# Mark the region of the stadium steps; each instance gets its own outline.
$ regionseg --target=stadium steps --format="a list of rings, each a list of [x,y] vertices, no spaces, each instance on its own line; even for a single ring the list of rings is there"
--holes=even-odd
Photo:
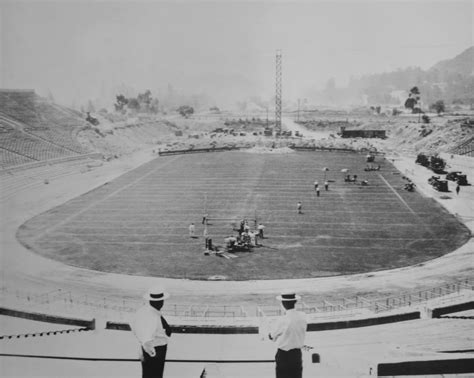
[[[63,155],[91,153],[74,139],[77,134],[87,123],[83,120],[79,120],[76,115],[63,109],[59,105],[52,104],[38,96],[32,91],[0,91],[0,105],[3,115],[0,114],[1,118],[5,121],[5,116],[11,118],[10,122],[15,128],[27,133],[31,136],[38,138],[46,142],[68,151]]]
[[[471,137],[471,138],[465,141],[454,148],[450,150],[450,153],[458,155],[462,155],[467,156],[474,157],[474,137]]]
[[[24,164],[37,161],[33,159],[18,153],[1,148],[0,151],[0,168],[2,169],[7,168],[13,166]]]
[[[69,176],[84,172],[90,169],[87,165],[95,161],[87,157],[85,159],[75,160],[53,165],[45,165],[24,170],[13,171],[2,171],[0,174],[1,179],[0,190],[0,200],[8,199],[20,191],[41,186],[46,184],[47,179],[49,184],[53,181]]]
[[[0,120],[1,122],[26,133],[31,136],[38,138],[46,142],[68,150],[74,153],[81,154],[89,152],[89,151],[85,149],[78,143],[74,141],[72,130],[64,130],[61,126],[63,125],[58,123],[58,127],[53,130],[50,129],[49,126],[37,128],[14,120],[5,115],[0,112]],[[67,125],[68,120],[64,118],[63,123]],[[45,126],[42,123],[41,126]]]

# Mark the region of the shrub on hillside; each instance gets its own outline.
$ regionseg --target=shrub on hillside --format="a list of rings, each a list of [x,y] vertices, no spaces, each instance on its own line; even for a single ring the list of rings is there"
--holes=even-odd
[[[443,100],[439,100],[434,103],[430,105],[430,110],[431,110],[435,111],[438,115],[445,112],[445,105]]]
[[[180,115],[186,118],[187,118],[194,113],[194,111],[193,107],[187,105],[183,105],[178,108],[177,111]]]

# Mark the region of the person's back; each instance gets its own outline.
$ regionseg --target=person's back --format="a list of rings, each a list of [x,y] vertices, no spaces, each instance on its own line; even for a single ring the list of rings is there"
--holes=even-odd
[[[288,291],[277,296],[285,310],[285,315],[279,319],[271,328],[269,333],[268,338],[277,344],[277,352],[275,356],[276,368],[276,378],[285,378],[289,377],[296,378],[301,378],[303,369],[302,360],[302,349],[304,345],[304,341],[307,327],[307,323],[305,314],[296,310],[294,305],[301,298],[293,292]]]
[[[286,351],[294,349],[302,348],[304,344],[304,340],[306,332],[307,324],[306,317],[305,313],[298,311],[294,308],[286,311],[285,316],[281,320],[281,333],[276,335],[276,343],[278,348]]]

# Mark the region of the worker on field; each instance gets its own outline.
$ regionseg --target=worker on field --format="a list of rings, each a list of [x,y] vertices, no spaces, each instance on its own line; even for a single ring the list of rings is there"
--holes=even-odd
[[[325,191],[328,191],[329,184],[328,181],[325,181],[324,183]]]
[[[248,224],[247,219],[244,224],[244,232],[247,232],[247,234],[250,230],[250,226]]]
[[[320,191],[319,187],[315,189],[317,190],[316,191],[317,197],[320,197]]]
[[[318,181],[315,181],[314,183],[314,187],[315,191],[318,189],[319,185]]]
[[[299,201],[298,200],[297,206],[297,210],[298,214],[302,214],[302,203]]]
[[[250,231],[248,232],[250,239],[250,245],[252,246],[256,246],[258,245],[257,240],[257,232]]]
[[[192,238],[196,237],[195,236],[195,227],[194,223],[191,223],[189,226],[189,236]]]
[[[245,224],[245,222],[247,221],[243,220],[240,222],[239,235],[240,235],[244,232]]]
[[[264,239],[264,232],[265,226],[262,224],[260,222],[257,228],[259,233],[259,237],[262,239]]]

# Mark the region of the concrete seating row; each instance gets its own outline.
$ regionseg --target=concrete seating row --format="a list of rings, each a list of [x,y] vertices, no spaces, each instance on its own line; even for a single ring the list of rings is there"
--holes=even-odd
[[[72,155],[77,153],[39,139],[17,130],[11,130],[10,132],[1,134],[0,139],[0,147],[4,150],[22,155],[30,159],[38,161],[58,158]],[[3,161],[1,165],[5,165]]]

